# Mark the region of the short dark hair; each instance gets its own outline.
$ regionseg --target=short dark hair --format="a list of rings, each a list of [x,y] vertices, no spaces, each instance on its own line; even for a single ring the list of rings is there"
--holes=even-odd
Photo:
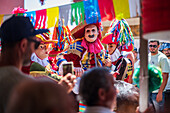
[[[127,113],[134,113],[136,108],[139,104],[139,89],[133,85],[129,83],[127,83],[123,81],[118,80],[114,82],[116,83],[114,84],[118,91],[117,96],[117,107],[116,112],[119,112],[117,113],[125,111]],[[124,110],[127,110],[128,108],[132,108],[131,112],[130,109],[128,112]]]
[[[158,46],[160,44],[158,40],[150,40],[149,43],[157,42]]]
[[[79,91],[81,98],[82,96],[82,100],[86,105],[91,106],[92,106],[96,105],[99,99],[98,92],[99,89],[102,88],[106,90],[107,91],[108,91],[110,87],[109,85],[108,78],[107,78],[109,75],[112,76],[110,73],[109,69],[103,67],[93,68],[88,71],[85,72],[82,77],[80,83]]]

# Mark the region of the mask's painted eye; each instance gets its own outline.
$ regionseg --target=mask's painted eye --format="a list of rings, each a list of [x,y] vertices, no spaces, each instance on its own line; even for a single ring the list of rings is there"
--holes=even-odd
[[[95,29],[92,29],[92,32],[95,32]]]
[[[89,31],[91,30],[86,30],[87,33],[91,32]]]

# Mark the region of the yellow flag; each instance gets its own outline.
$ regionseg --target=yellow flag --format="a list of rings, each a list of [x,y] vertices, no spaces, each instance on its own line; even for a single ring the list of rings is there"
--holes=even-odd
[[[113,4],[115,12],[115,16],[118,17],[119,21],[121,18],[119,17],[126,18],[130,18],[129,2],[129,0],[113,0]]]
[[[48,8],[47,11],[47,28],[54,27],[55,25],[55,24],[59,18],[59,7],[54,7],[52,8]],[[58,23],[56,24],[57,26],[55,27],[58,27]]]
[[[0,14],[0,27],[1,25],[2,24],[4,15],[2,14]]]

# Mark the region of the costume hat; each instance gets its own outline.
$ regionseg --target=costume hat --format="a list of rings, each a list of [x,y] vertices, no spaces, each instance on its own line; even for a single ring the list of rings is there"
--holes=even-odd
[[[134,40],[131,30],[126,20],[124,19],[119,20],[117,19],[113,19],[113,20],[109,29],[105,36],[103,38],[101,42],[105,44],[110,44],[108,43],[116,44],[118,48],[122,48],[122,51],[131,51],[133,50]]]
[[[2,25],[0,29],[0,33],[2,41],[3,42],[7,43],[10,42],[16,42],[22,40],[24,38],[29,38],[30,36],[34,36],[38,34],[45,33],[49,31],[48,29],[41,29],[35,30],[32,23],[30,21],[29,17],[19,16],[17,16],[13,15],[12,17],[5,21]]]
[[[53,43],[57,43],[59,41],[57,40],[50,40],[50,32],[45,32],[47,33],[44,33],[36,35],[36,37],[40,39],[40,42],[46,44]]]
[[[170,48],[170,43],[165,42],[163,43],[162,44],[159,50],[162,51],[167,48]]]
[[[84,21],[79,23],[75,28],[71,30],[71,34],[74,39],[76,39],[84,37],[85,31],[85,27],[89,25],[96,25],[99,31],[99,35],[98,38],[101,39],[101,28],[100,15],[95,9],[93,6],[90,6],[88,7],[84,10],[89,11],[85,13],[85,19]]]

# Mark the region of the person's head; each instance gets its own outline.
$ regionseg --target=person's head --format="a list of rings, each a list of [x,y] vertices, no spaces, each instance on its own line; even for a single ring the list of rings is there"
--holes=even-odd
[[[166,48],[161,51],[168,57],[170,57],[170,48]]]
[[[117,45],[113,43],[109,43],[108,46],[108,51],[110,55],[113,54],[117,46]]]
[[[29,17],[17,16],[13,16],[7,20],[1,25],[0,32],[2,47],[2,54],[3,56],[6,52],[10,53],[7,51],[12,51],[13,55],[22,60],[23,64],[27,64],[30,60],[31,55],[34,50],[38,47],[40,43],[36,40],[36,36],[34,35],[42,33],[49,31],[47,29],[43,29],[35,30],[31,22],[30,21]]]
[[[60,85],[55,82],[44,80],[34,80],[30,81],[24,81],[20,83],[17,87],[15,87],[10,97],[8,106],[7,107],[7,112],[5,113],[75,113],[72,107],[72,99],[67,93],[65,89]]]
[[[160,48],[160,52],[161,51],[168,57],[170,57],[170,43],[168,43],[164,42],[164,44],[163,42]]]
[[[117,92],[115,87],[114,86],[114,80],[112,76],[113,75],[109,73],[111,72],[106,68],[93,68],[87,71],[86,71],[82,77],[80,82],[79,93],[81,97],[83,102],[88,106],[101,106],[106,107],[112,109],[113,109],[116,103],[116,94]]]
[[[118,91],[117,96],[117,106],[115,110],[116,113],[135,113],[136,111],[137,106],[139,106],[139,89],[131,84],[127,83],[123,81],[115,81],[115,87],[116,87]]]
[[[42,43],[41,43],[37,49],[35,51],[36,55],[41,59],[44,59],[48,57],[48,52],[46,46],[46,44]]]
[[[94,24],[89,24],[91,25],[87,25],[85,28],[85,32],[84,36],[87,41],[89,42],[93,42],[97,39],[99,34],[98,31],[98,27]]]
[[[132,51],[135,58],[136,60],[138,53],[137,48],[134,47],[134,50]]]
[[[152,40],[150,41],[149,42],[149,49],[151,53],[157,53],[158,51],[159,45],[159,41],[157,40]]]

